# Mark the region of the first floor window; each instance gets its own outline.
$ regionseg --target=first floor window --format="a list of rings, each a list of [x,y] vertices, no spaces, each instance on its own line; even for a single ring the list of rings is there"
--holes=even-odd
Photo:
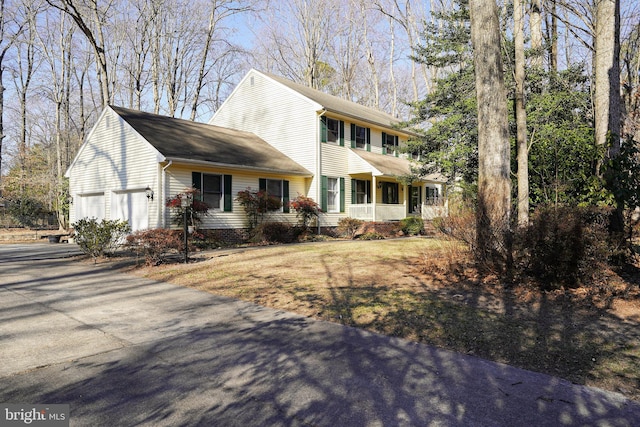
[[[339,212],[339,198],[340,194],[339,189],[338,178],[333,178],[329,177],[327,182],[328,200],[327,208],[328,212]]]
[[[354,193],[355,197],[352,203],[359,204],[364,204],[371,203],[370,188],[370,181],[366,180],[353,180],[352,184],[354,187]]]
[[[333,177],[321,176],[321,207],[322,211],[331,213],[344,212],[345,208],[345,179],[341,177]]]
[[[410,200],[409,213],[419,213],[421,209],[422,199],[422,187],[411,186],[409,192],[410,190]]]
[[[262,191],[266,191],[268,195],[277,199],[281,201],[282,205],[282,212],[289,212],[289,182],[285,180],[273,179],[260,178],[259,183],[259,189]]]
[[[216,174],[210,174],[198,172],[192,172],[192,184],[200,193],[199,198],[204,202],[212,209],[218,209],[230,212],[232,209],[232,198],[231,194],[232,180],[232,175]]]
[[[384,182],[382,184],[382,198],[384,204],[399,204],[398,192],[399,186],[398,188],[398,183]]]
[[[223,191],[222,190],[222,181],[223,183],[222,175],[202,174],[202,198],[205,203],[211,208],[216,209],[220,209]]]
[[[439,205],[440,203],[439,190],[437,187],[428,187],[426,188],[427,194],[427,198],[426,200],[427,204],[432,205]]]

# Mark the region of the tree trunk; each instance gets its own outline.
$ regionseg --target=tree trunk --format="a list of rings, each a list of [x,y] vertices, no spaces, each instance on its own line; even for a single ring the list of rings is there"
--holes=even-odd
[[[520,0],[514,0],[513,4],[514,10],[514,33],[515,55],[515,110],[517,133],[517,160],[518,164],[517,175],[518,190],[517,199],[517,219],[519,227],[528,225],[529,219],[529,183],[528,160],[527,123],[524,96],[525,98],[525,64],[524,41],[524,18],[523,5]]]
[[[532,54],[531,61],[531,66],[539,69],[543,69],[543,54],[542,50],[543,48],[542,37],[541,0],[531,0],[530,25]]]
[[[620,108],[621,104],[620,91],[620,68],[619,64],[620,50],[620,7],[619,0],[598,0],[596,4],[595,65],[595,137],[597,145],[606,147],[606,158],[614,158],[620,150],[620,125],[621,113]]]
[[[500,31],[497,6],[493,0],[470,0],[469,5],[475,74],[476,92],[478,112],[478,201],[476,222],[477,226],[477,255],[481,262],[490,263],[498,267],[503,266],[510,267],[510,214],[511,204],[510,149],[507,116],[507,107],[500,42]]]

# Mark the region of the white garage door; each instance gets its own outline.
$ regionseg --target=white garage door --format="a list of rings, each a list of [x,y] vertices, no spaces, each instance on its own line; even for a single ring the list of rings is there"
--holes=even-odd
[[[143,230],[148,228],[148,201],[144,190],[136,190],[132,191],[127,191],[112,193],[111,216],[112,219],[126,220],[128,221],[132,231]]]
[[[104,193],[95,193],[91,194],[79,195],[76,199],[75,205],[76,209],[76,221],[85,218],[95,218],[99,221],[103,220],[105,216],[105,202]]]

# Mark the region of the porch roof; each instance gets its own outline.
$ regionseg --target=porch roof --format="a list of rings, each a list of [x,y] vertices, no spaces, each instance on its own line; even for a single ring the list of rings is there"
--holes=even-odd
[[[374,153],[356,149],[350,149],[349,162],[349,174],[362,173],[370,173],[374,176],[379,176],[396,177],[409,175],[411,172],[411,161],[404,158]],[[446,177],[439,173],[434,173],[420,177],[420,181],[447,182]]]

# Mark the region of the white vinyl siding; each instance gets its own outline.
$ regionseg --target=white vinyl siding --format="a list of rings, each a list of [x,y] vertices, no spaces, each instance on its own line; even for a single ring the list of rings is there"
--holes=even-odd
[[[147,224],[151,227],[157,226],[158,210],[162,204],[161,191],[158,187],[159,178],[158,155],[157,151],[141,137],[122,119],[111,108],[106,108],[81,148],[68,172],[71,195],[75,204],[80,194],[105,193],[104,218],[109,219],[115,218],[112,208],[112,192],[140,191],[147,187],[151,188],[157,196],[146,207]],[[71,209],[71,223],[77,220],[76,215],[79,209]]]
[[[314,174],[313,182],[306,191],[300,193],[317,200],[315,179],[317,179],[317,160],[320,123],[317,111],[319,105],[279,83],[257,72],[253,69],[241,82],[214,115],[209,123],[215,125],[252,132]],[[265,100],[272,100],[266,106]],[[293,198],[296,193],[292,191]]]
[[[210,209],[209,214],[203,217],[202,228],[209,229],[230,229],[237,228],[241,229],[246,227],[246,215],[243,208],[236,200],[238,192],[246,190],[259,191],[259,178],[266,178],[270,180],[289,180],[289,193],[290,199],[294,199],[298,194],[306,194],[307,188],[307,181],[301,177],[277,175],[271,175],[264,173],[241,171],[223,168],[212,168],[177,166],[171,166],[167,171],[168,192],[167,197],[172,197],[182,192],[184,188],[191,185],[192,173],[196,171],[206,174],[218,174],[223,175],[228,174],[232,176],[231,196],[233,199],[231,212]],[[275,220],[289,222],[293,224],[297,221],[295,211],[291,209],[291,213],[274,213],[273,216]],[[171,210],[167,208],[166,213],[166,225],[170,225]]]

